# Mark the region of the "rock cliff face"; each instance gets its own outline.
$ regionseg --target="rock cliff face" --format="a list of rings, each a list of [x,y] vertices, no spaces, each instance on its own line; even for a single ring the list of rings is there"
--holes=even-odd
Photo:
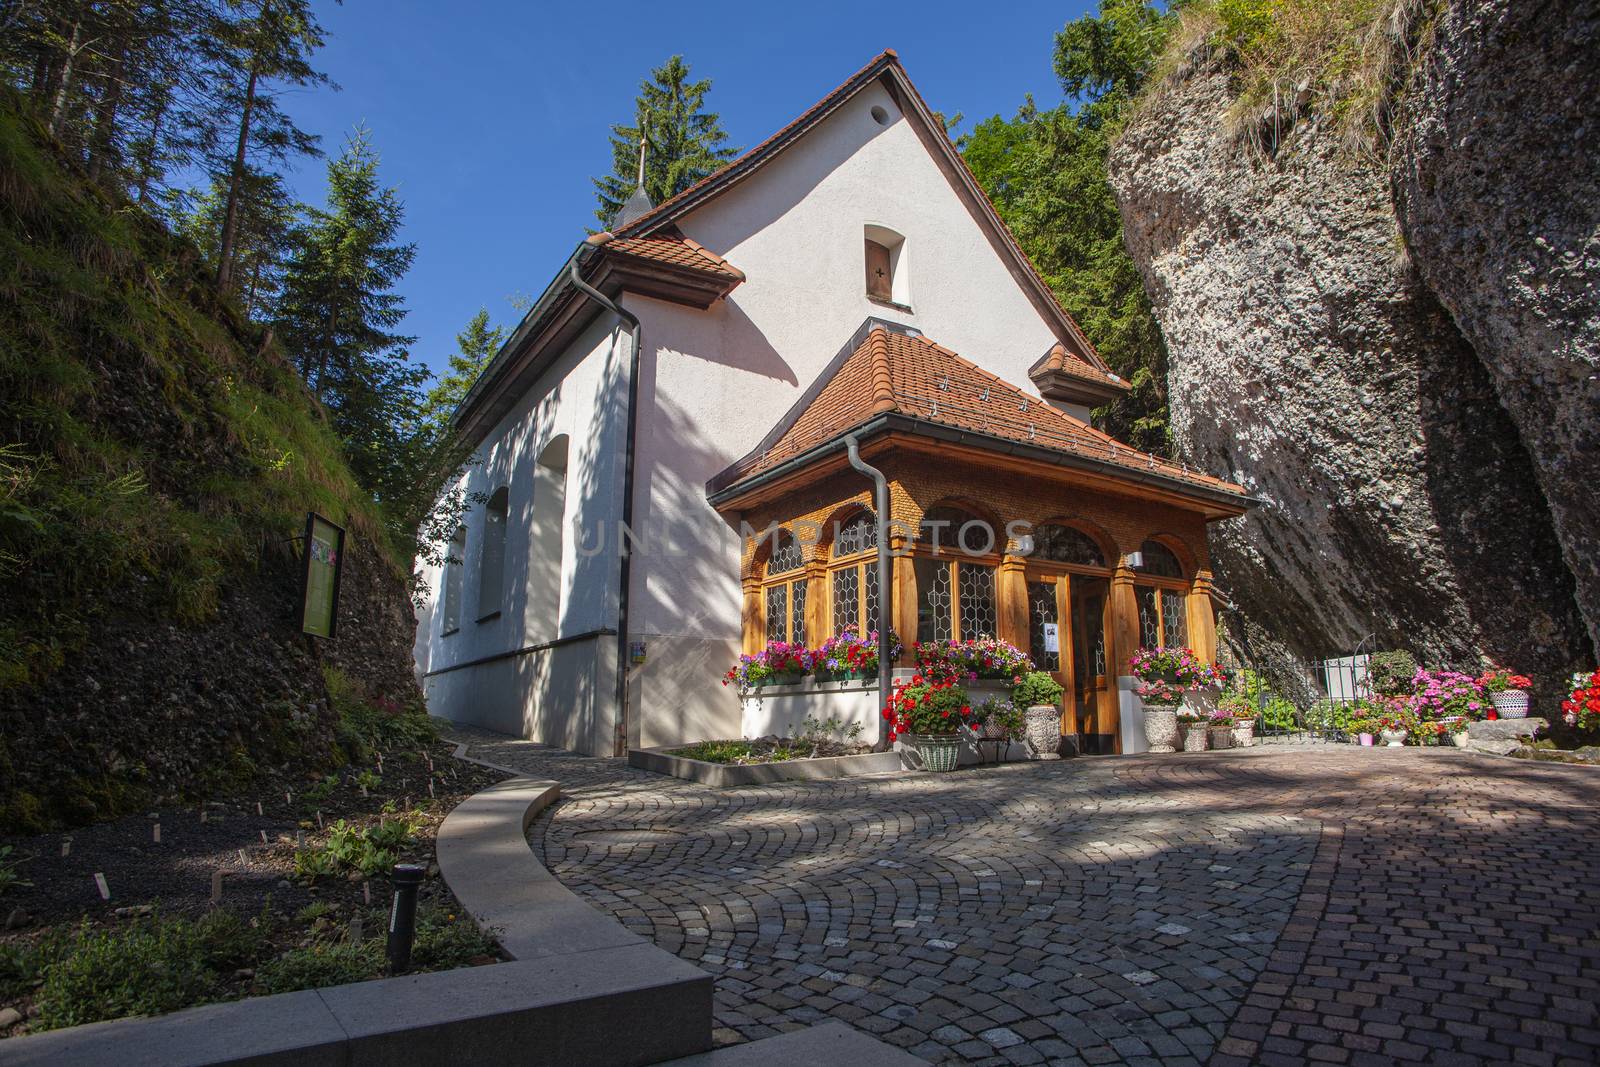
[[[1474,350],[1410,264],[1397,229],[1385,167],[1340,153],[1335,132],[1309,115],[1284,133],[1271,157],[1245,151],[1225,127],[1232,92],[1223,59],[1202,57],[1154,95],[1115,145],[1110,164],[1130,252],[1142,271],[1169,348],[1172,427],[1181,451],[1208,470],[1233,475],[1267,500],[1262,508],[1213,536],[1219,582],[1263,637],[1301,657],[1344,656],[1372,633],[1379,647],[1408,647],[1430,660],[1472,666],[1485,655],[1553,678],[1586,653],[1573,590],[1529,456]]]
[[[1421,275],[1471,342],[1530,453],[1570,570],[1575,576],[1590,640],[1600,646],[1600,406],[1600,3],[1469,0],[1451,4],[1442,16],[1406,100],[1393,157],[1393,190],[1398,219]]]

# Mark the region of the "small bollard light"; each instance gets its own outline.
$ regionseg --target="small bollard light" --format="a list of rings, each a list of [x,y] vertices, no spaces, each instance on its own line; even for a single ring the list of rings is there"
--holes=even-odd
[[[425,873],[423,866],[412,864],[397,864],[392,869],[391,880],[395,889],[387,937],[387,954],[390,973],[397,974],[404,972],[409,966],[414,936],[417,892]]]

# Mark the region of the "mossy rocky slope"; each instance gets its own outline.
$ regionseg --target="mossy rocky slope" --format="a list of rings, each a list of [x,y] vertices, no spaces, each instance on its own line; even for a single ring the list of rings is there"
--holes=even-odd
[[[404,580],[370,502],[352,480],[333,436],[298,377],[259,330],[213,298],[199,254],[134,205],[106,197],[54,151],[47,137],[8,94],[0,105],[0,582],[0,827],[29,831],[133,810],[156,797],[222,791],[269,764],[325,765],[338,759],[322,667],[332,662],[377,696],[408,705],[419,700],[408,656],[413,620]],[[350,532],[338,641],[318,646],[299,635],[296,614],[299,567],[295,538],[310,508],[346,524]]]

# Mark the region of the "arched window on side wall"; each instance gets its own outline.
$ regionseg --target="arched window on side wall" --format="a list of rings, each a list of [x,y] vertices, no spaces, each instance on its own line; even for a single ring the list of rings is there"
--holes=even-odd
[[[1107,563],[1103,552],[1097,543],[1085,533],[1075,528],[1058,524],[1043,524],[1034,532],[1034,549],[1031,558],[1051,562],[1099,568],[1105,568]]]
[[[502,486],[491,495],[486,505],[478,591],[478,609],[479,621],[484,621],[502,610],[504,591],[504,564],[509,505],[509,488]]]
[[[1151,539],[1143,542],[1140,547],[1141,563],[1135,570],[1135,595],[1139,613],[1140,641],[1144,647],[1187,647],[1187,596],[1189,588],[1181,562],[1172,549],[1158,541]]]
[[[449,635],[459,630],[462,610],[464,558],[465,560],[467,531],[465,526],[459,526],[455,532],[448,547],[448,557],[444,568],[441,619],[441,635]]]
[[[534,489],[530,535],[530,557],[528,561],[529,618],[537,633],[549,639],[557,637],[562,610],[563,566],[566,526],[565,521],[569,440],[565,434],[552,439],[540,454],[534,470]]]

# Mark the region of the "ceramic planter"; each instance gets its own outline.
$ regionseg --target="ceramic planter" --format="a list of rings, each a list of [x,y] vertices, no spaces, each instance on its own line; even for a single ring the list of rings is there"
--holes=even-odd
[[[1203,752],[1208,749],[1209,729],[1203,721],[1190,724],[1180,724],[1180,728],[1183,738],[1183,752]]]
[[[1233,728],[1230,722],[1221,724],[1213,723],[1208,727],[1210,749],[1215,750],[1225,750],[1232,747],[1233,735]]]
[[[947,735],[907,735],[916,750],[925,770],[932,772],[950,772],[956,769],[963,742],[958,734]]]
[[[1527,717],[1530,703],[1528,693],[1519,689],[1509,689],[1497,692],[1492,692],[1490,696],[1499,718],[1510,719],[1521,719]]]
[[[1374,736],[1370,733],[1364,733],[1359,734],[1359,743],[1364,747],[1372,747],[1374,743]]]
[[[1254,718],[1253,719],[1235,720],[1231,730],[1234,746],[1239,747],[1253,747],[1255,722]]]
[[[1406,732],[1401,730],[1382,730],[1380,736],[1387,747],[1403,747],[1406,736]]]
[[[1144,728],[1150,752],[1157,753],[1175,753],[1178,739],[1177,705],[1167,705],[1148,703],[1144,707]]]
[[[1026,735],[1027,743],[1037,760],[1055,760],[1060,758],[1058,751],[1061,742],[1060,721],[1061,711],[1053,705],[1038,705],[1027,708],[1025,712]]]

